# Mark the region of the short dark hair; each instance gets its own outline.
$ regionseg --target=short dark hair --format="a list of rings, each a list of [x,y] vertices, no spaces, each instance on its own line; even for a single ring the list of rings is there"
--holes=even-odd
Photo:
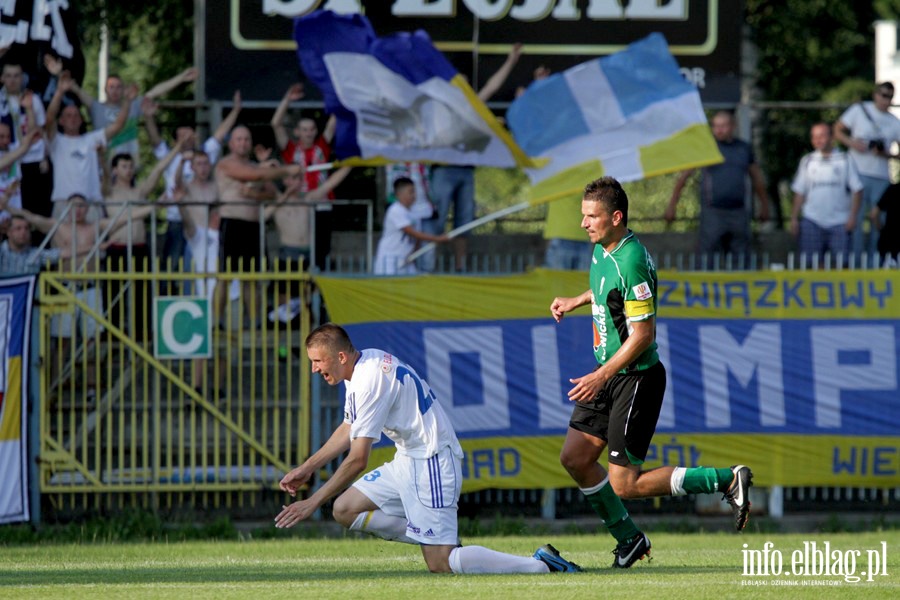
[[[393,183],[393,190],[395,195],[399,192],[401,188],[406,187],[414,187],[415,185],[411,179],[407,177],[398,177]]]
[[[87,202],[87,198],[81,193],[75,193],[71,194],[66,200],[67,202],[72,201],[76,199],[80,199],[86,202]]]
[[[129,161],[134,162],[134,159],[130,153],[117,153],[112,159],[111,163],[111,167],[114,169],[121,161],[125,160]]]
[[[875,91],[886,91],[893,95],[895,91],[893,83],[889,81],[885,81],[878,83],[875,87]]]
[[[603,202],[611,214],[617,210],[621,211],[623,215],[623,225],[627,226],[628,214],[628,200],[627,195],[621,185],[615,178],[608,176],[604,176],[591,182],[584,188],[583,201],[596,201]]]
[[[339,325],[332,323],[325,323],[312,331],[306,338],[305,343],[307,348],[318,346],[324,347],[332,351],[338,352],[342,351],[349,354],[356,351],[346,331]]]

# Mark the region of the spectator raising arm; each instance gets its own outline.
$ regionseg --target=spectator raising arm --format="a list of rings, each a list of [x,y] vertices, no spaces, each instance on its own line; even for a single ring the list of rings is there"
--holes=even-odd
[[[165,170],[182,150],[186,141],[183,139],[178,141],[165,157],[157,162],[151,171],[147,176],[139,185],[137,189],[137,198],[144,200],[148,199],[151,193]]]
[[[479,99],[486,103],[500,89],[505,82],[521,56],[522,43],[516,43],[513,46],[504,63],[487,81],[478,94]]]
[[[338,186],[347,176],[353,167],[342,167],[334,172],[318,187],[307,194],[306,198],[311,201],[316,201],[325,200],[330,192]]]
[[[42,133],[40,129],[31,129],[23,139],[21,144],[14,149],[0,156],[0,171],[5,170],[27,153],[34,143],[41,139]],[[18,186],[21,180],[15,180],[14,185]],[[8,190],[13,188],[12,184]]]
[[[73,88],[74,81],[68,71],[63,71],[60,75],[56,91],[50,103],[47,108],[46,117],[45,128],[48,140],[53,140],[57,133],[57,121],[62,105],[62,99],[65,93],[71,91]]]
[[[141,111],[144,118],[145,127],[152,147],[156,148],[162,140],[155,118],[156,113],[158,110],[158,104],[152,99],[146,97],[142,100],[141,107]]]
[[[199,74],[198,68],[192,67],[187,69],[175,76],[169,79],[159,83],[146,92],[145,97],[153,99],[163,96],[177,87],[182,84],[196,80]]]
[[[288,134],[284,124],[285,117],[290,103],[301,100],[304,96],[303,84],[295,83],[286,92],[278,106],[270,122],[275,138],[277,144],[280,150],[284,150],[288,144],[289,140]],[[331,141],[327,137],[326,141]]]
[[[233,104],[232,108],[215,131],[213,137],[221,145],[227,135],[235,125],[238,117],[242,109],[242,99],[240,90],[236,90],[233,95]]]
[[[55,224],[55,220],[51,218],[42,216],[23,209],[8,206],[8,202],[18,189],[20,182],[16,181],[0,194],[0,211],[5,210],[14,216],[24,218],[29,224],[33,226],[42,233],[47,233],[52,229]],[[0,160],[7,158],[12,152],[4,156]]]

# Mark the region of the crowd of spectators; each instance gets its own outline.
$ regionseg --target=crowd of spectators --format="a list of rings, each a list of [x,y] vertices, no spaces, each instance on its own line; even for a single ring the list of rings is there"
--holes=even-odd
[[[196,80],[198,70],[190,68],[144,92],[113,74],[106,79],[104,101],[92,97],[64,70],[62,62],[48,54],[44,63],[50,83],[46,90],[29,90],[28,76],[19,64],[5,63],[0,76],[0,200],[4,209],[0,225],[6,241],[0,253],[3,272],[32,271],[48,259],[72,269],[142,270],[150,256],[145,218],[156,202],[165,206],[165,237],[160,256],[168,269],[191,269],[200,274],[257,269],[266,247],[259,220],[272,218],[279,242],[278,257],[290,269],[324,268],[328,257],[334,189],[348,176],[349,168],[328,169],[336,121],[332,115],[321,129],[313,118],[290,116],[291,105],[305,98],[302,84],[289,85],[270,120],[275,148],[254,147],[251,130],[238,122],[242,107],[240,91],[235,92],[231,110],[202,145],[192,124],[178,125],[168,140],[157,125],[158,100],[173,89]],[[852,105],[833,127],[820,122],[810,130],[814,151],[801,160],[792,188],[795,194],[790,228],[801,252],[847,254],[875,249],[880,228],[894,226],[896,189],[885,195],[890,146],[900,141],[900,121],[889,112],[894,87],[886,83],[877,85],[872,101]],[[373,269],[375,274],[415,273],[434,269],[434,253],[424,255],[416,264],[407,264],[406,257],[423,243],[452,241],[453,267],[464,270],[466,251],[465,235],[451,240],[445,234],[451,214],[456,228],[475,218],[474,171],[471,165],[427,165],[401,162],[386,169],[388,203],[379,250]],[[751,190],[758,197],[757,218],[767,220],[769,209],[763,177],[749,144],[735,137],[735,117],[721,110],[712,117],[711,129],[726,162],[699,170],[701,203],[700,252],[746,254],[750,252]],[[485,102],[503,85],[518,61],[521,48],[518,44],[477,94]],[[199,277],[194,285],[212,299],[220,315],[230,288]],[[140,167],[139,127],[145,127],[156,163]],[[681,193],[693,172],[678,177],[665,218],[673,221]],[[119,294],[119,284],[109,283],[103,291],[104,302],[111,305]],[[242,297],[247,304],[257,293],[253,282],[244,281]],[[140,312],[150,296],[143,287],[134,296]],[[35,249],[52,232],[47,253]],[[869,239],[863,240],[863,221],[871,222]],[[29,243],[23,246],[21,229],[31,230]],[[850,150],[846,154],[832,146],[835,139]],[[543,67],[534,73],[535,80],[549,75]],[[892,253],[889,244],[878,247],[884,256]],[[583,252],[580,242],[571,251]],[[314,219],[316,236],[309,234]]]

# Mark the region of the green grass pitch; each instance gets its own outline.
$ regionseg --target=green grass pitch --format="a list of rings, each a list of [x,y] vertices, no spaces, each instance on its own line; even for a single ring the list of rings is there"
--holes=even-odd
[[[76,598],[187,598],[191,600],[206,598],[283,598],[365,600],[453,598],[524,599],[661,598],[665,600],[747,598],[900,598],[900,534],[897,530],[856,534],[652,534],[653,560],[640,562],[628,571],[611,570],[613,540],[607,534],[466,538],[464,544],[481,545],[510,553],[530,555],[538,545],[551,541],[566,557],[584,566],[584,573],[539,575],[429,575],[417,547],[365,538],[319,539],[300,538],[209,542],[99,543],[79,545],[0,546],[0,597],[21,599]],[[762,550],[767,541],[783,556],[784,566],[790,567],[792,552],[803,549],[804,541],[815,541],[820,549],[827,540],[833,552],[862,551],[855,573],[866,570],[866,550],[881,549],[886,541],[887,564],[871,582],[847,583],[841,576],[744,576],[744,543],[752,550]]]

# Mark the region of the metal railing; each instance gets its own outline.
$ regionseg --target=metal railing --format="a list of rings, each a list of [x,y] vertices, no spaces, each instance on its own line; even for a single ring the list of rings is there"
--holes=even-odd
[[[44,272],[40,279],[39,355],[40,489],[54,514],[122,509],[127,506],[160,507],[253,507],[265,499],[261,492],[275,489],[282,474],[306,458],[309,450],[309,376],[304,354],[297,350],[308,330],[309,274],[283,269],[281,264],[263,261],[258,268],[200,275],[184,271],[166,272],[154,261],[140,265],[131,262],[101,273]],[[110,308],[103,308],[105,284],[141,281],[150,297],[204,300],[187,292],[188,284],[196,285],[199,278],[214,278],[219,287],[234,279],[243,287],[222,311],[222,320],[210,325],[209,358],[162,358],[158,352],[160,321],[135,301],[135,285]],[[300,314],[285,320],[277,314],[279,292],[289,290]],[[239,316],[245,305],[250,311],[250,327]]]

